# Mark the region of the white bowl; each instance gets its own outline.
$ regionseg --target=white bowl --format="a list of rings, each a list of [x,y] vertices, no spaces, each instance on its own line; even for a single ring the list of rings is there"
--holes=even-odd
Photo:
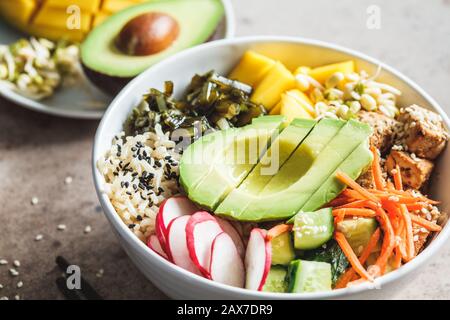
[[[374,73],[379,65],[382,70],[379,79],[400,89],[403,93],[399,102],[403,106],[415,103],[435,111],[441,115],[448,130],[450,126],[449,119],[436,102],[416,84],[396,70],[374,59],[355,51],[324,42],[299,38],[285,37],[246,37],[212,42],[181,52],[153,66],[128,84],[113,101],[106,112],[97,130],[93,152],[93,172],[96,190],[105,214],[125,251],[144,275],[171,298],[196,299],[298,299],[386,298],[401,288],[401,284],[414,281],[414,277],[447,240],[450,234],[450,225],[446,224],[442,231],[438,234],[422,253],[413,260],[397,270],[377,279],[375,286],[365,285],[325,292],[297,294],[286,294],[264,293],[227,286],[199,277],[180,268],[158,256],[136,237],[121,220],[106,195],[101,191],[104,179],[96,168],[96,160],[110,148],[113,136],[122,130],[122,125],[128,114],[139,102],[142,95],[151,87],[162,89],[165,79],[175,82],[175,95],[180,95],[195,73],[203,73],[213,69],[226,75],[237,62],[246,50],[252,49],[284,62],[291,69],[301,65],[316,66],[351,59],[355,61],[358,68]],[[450,194],[446,191],[450,177],[447,163],[450,163],[450,148],[447,148],[439,160],[433,176],[431,194],[433,198],[442,201],[442,209],[448,212],[450,201]]]

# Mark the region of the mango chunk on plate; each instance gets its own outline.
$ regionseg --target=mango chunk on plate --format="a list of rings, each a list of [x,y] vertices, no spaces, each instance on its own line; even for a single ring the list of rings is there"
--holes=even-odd
[[[230,78],[247,84],[253,86],[257,84],[271,68],[275,65],[275,61],[265,56],[254,51],[246,51],[238,64],[229,75]]]
[[[33,23],[36,28],[47,27],[70,30],[69,26],[71,23],[69,17],[71,16],[65,12],[67,11],[58,8],[44,7],[37,14],[34,19]],[[91,14],[81,11],[79,23],[79,30],[84,32],[88,32],[90,28],[91,20]],[[72,29],[78,29],[77,27]]]
[[[277,61],[274,66],[270,69],[261,81],[256,87],[251,97],[251,101],[262,104],[269,110],[273,108],[281,98],[281,94],[295,86],[295,79],[291,72],[280,62]]]
[[[348,61],[331,64],[311,69],[307,74],[312,77],[319,82],[323,84],[330,76],[337,72],[341,72],[345,74],[355,72],[355,65],[353,59]]]
[[[50,7],[53,8],[59,8],[63,10],[61,11],[66,11],[66,10],[69,6],[74,5],[80,8],[81,12],[86,13],[94,13],[98,11],[100,7],[100,0],[80,0],[76,1],[72,0],[47,0],[43,3],[42,8]]]
[[[7,0],[0,0],[0,13],[6,20],[12,24],[17,27],[25,26],[28,22],[30,18],[36,7],[36,2],[33,0],[13,0],[15,1]]]

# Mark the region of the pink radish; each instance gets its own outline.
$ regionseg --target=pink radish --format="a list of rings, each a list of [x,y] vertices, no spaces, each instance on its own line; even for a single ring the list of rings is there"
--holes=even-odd
[[[245,257],[245,247],[242,239],[241,236],[236,229],[229,221],[222,218],[216,216],[216,219],[223,230],[226,233],[230,236],[234,243],[236,247],[238,252],[242,259]]]
[[[184,269],[196,274],[201,275],[200,271],[190,258],[189,252],[187,247],[186,238],[186,226],[190,218],[187,214],[176,218],[171,221],[168,227],[167,245],[167,249],[168,253],[171,258],[172,262]]]
[[[255,228],[251,231],[245,258],[246,280],[245,288],[252,290],[261,291],[265,283],[271,264],[271,243],[266,238],[266,230]]]
[[[156,217],[156,233],[163,249],[166,250],[167,240],[167,230],[168,226],[172,220],[180,216],[186,215],[190,215],[199,210],[187,197],[181,196],[175,196],[164,200],[159,209],[158,213]]]
[[[210,279],[210,260],[212,243],[217,235],[223,231],[215,218],[209,213],[204,211],[200,211],[192,215],[189,220],[186,227],[186,233],[187,245],[189,252],[189,254],[192,260],[206,278]]]
[[[147,242],[148,247],[164,258],[167,259],[169,258],[162,248],[157,236],[152,234],[148,239]]]
[[[223,232],[216,236],[212,244],[211,251],[210,271],[211,279],[218,282],[229,285],[242,288],[245,281],[245,272],[244,265],[233,240],[227,233]]]

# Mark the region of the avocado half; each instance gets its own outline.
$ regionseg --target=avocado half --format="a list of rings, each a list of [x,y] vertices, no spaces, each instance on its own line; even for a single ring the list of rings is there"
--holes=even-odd
[[[86,75],[93,83],[108,94],[116,94],[131,80],[152,65],[167,57],[187,48],[206,42],[213,37],[224,16],[224,8],[221,0],[155,0],[128,8],[110,17],[92,31],[81,45],[81,62]],[[173,41],[160,51],[152,54],[144,55],[133,55],[118,48],[118,37],[126,25],[135,18],[150,13],[161,15],[166,15],[176,21],[177,27],[177,36]]]

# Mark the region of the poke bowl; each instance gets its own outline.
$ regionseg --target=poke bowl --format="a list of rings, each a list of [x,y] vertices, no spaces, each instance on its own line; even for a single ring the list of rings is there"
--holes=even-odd
[[[361,53],[321,41],[288,37],[248,37],[211,42],[179,53],[150,68],[127,85],[112,102],[102,120],[96,133],[92,161],[95,187],[106,217],[123,248],[142,273],[169,297],[179,299],[358,299],[388,298],[414,277],[448,239],[450,228],[446,223],[450,200],[446,190],[449,174],[446,168],[450,155],[446,143],[450,121],[439,105],[415,83],[394,69]],[[241,145],[246,151],[253,140],[258,141],[256,160],[249,165],[247,152],[242,163],[237,163],[239,156],[224,161],[224,149],[231,150]],[[280,142],[277,171],[264,177],[256,172],[267,155],[275,151],[276,141]],[[168,132],[175,128],[180,129],[195,142],[178,146],[183,139]],[[363,90],[357,86],[339,87],[340,81],[362,83]],[[436,140],[430,143],[426,133],[419,133],[423,124]],[[340,252],[340,257],[323,258],[334,248]],[[200,164],[188,161],[188,154],[197,160],[196,153],[202,154]],[[210,98],[217,104],[207,112],[200,108],[211,108]],[[394,128],[383,130],[387,123],[396,123]],[[382,96],[392,102],[384,102],[374,97]],[[286,241],[273,242],[286,234]]]

